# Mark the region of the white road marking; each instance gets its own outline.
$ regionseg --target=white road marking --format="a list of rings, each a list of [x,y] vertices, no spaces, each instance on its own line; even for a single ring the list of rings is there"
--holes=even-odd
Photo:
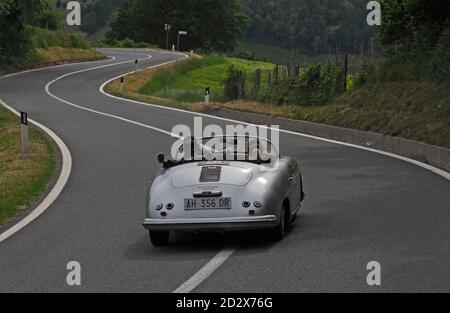
[[[50,207],[62,192],[70,176],[72,165],[72,159],[70,151],[62,140],[51,130],[39,123],[31,119],[30,122],[44,131],[55,141],[61,151],[62,159],[62,169],[56,184],[45,198],[32,212],[19,222],[4,232],[0,234],[0,242],[4,241],[22,229],[38,217]],[[0,104],[19,117],[20,113],[6,104],[0,99]]]
[[[32,72],[40,71],[48,69],[58,68],[84,64],[89,64],[101,62],[113,61],[117,58],[115,57],[111,57],[105,60],[100,60],[84,62],[72,63],[58,65],[33,69],[29,70],[27,70],[15,73],[8,74],[3,76],[0,76],[0,80],[20,75]]]
[[[196,273],[179,287],[172,293],[190,293],[196,288],[204,281],[216,270],[230,258],[236,249],[234,248],[226,248],[221,251],[215,256]]]

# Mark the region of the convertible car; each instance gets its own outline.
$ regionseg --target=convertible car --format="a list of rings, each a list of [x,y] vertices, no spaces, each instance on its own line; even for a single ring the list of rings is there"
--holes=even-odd
[[[148,197],[144,226],[149,232],[151,242],[155,246],[162,246],[168,243],[171,231],[189,232],[250,230],[255,229],[267,229],[273,239],[280,240],[284,238],[290,223],[295,220],[300,210],[305,194],[303,190],[302,175],[297,162],[289,157],[282,157],[269,141],[262,138],[224,137],[191,139],[182,143],[176,150],[179,155],[175,160],[166,160],[163,154],[158,155],[158,160],[163,167],[151,185]]]

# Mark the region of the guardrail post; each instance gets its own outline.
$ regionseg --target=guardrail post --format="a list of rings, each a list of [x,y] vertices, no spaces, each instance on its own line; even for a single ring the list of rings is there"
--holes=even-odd
[[[124,77],[121,77],[120,80],[120,92],[123,93],[124,91]]]
[[[22,142],[22,149],[24,154],[27,155],[28,155],[29,151],[29,142],[28,123],[28,117],[27,113],[23,112],[21,112],[21,122]]]
[[[210,96],[210,87],[207,87],[205,90],[205,105],[208,105],[209,104]]]

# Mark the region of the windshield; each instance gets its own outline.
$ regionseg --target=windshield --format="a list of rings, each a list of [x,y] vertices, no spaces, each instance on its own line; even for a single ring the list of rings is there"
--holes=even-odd
[[[196,139],[187,139],[178,147],[175,159],[178,161],[240,161],[260,163],[269,163],[274,159],[278,158],[278,152],[268,139],[262,138],[239,136],[224,136],[222,137],[212,137]]]

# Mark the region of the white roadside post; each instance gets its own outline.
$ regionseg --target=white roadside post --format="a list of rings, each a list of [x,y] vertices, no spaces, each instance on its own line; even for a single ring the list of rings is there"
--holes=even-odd
[[[120,80],[120,92],[123,93],[124,91],[124,77],[121,77]]]
[[[172,48],[172,52],[176,51],[175,50],[175,45],[173,43]]]
[[[136,58],[135,63],[135,72],[138,72],[138,61]]]
[[[188,34],[187,31],[180,31],[178,32],[177,45],[177,50],[180,51],[181,51],[180,46],[180,37],[182,36],[186,36]]]
[[[26,155],[28,155],[29,151],[29,143],[28,124],[28,118],[27,113],[23,112],[21,112],[21,123],[22,139],[22,143],[23,153]]]
[[[207,87],[205,90],[205,105],[208,105],[209,104],[210,96],[210,87]]]

